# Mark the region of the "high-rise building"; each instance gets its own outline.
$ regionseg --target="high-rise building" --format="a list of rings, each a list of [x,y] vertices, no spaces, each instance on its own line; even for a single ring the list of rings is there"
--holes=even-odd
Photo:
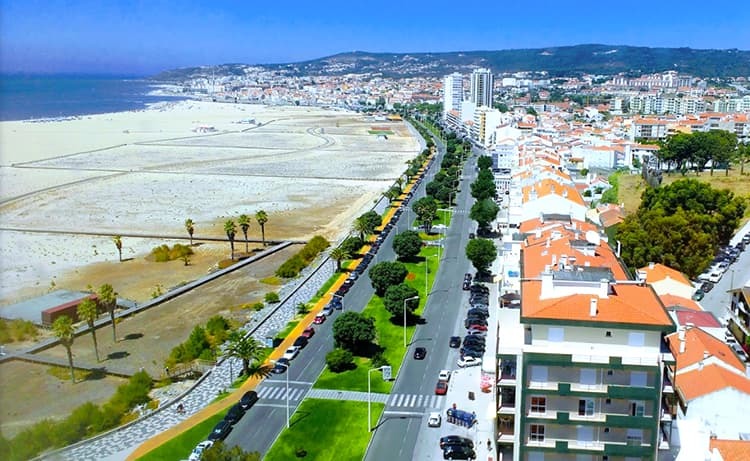
[[[463,100],[463,75],[459,73],[453,73],[444,77],[443,86],[443,119],[445,120],[453,109],[460,114],[461,108],[461,104]]]
[[[477,107],[482,106],[486,106],[491,107],[493,100],[493,93],[494,77],[489,69],[475,69],[471,75],[471,85],[470,100],[475,103]]]

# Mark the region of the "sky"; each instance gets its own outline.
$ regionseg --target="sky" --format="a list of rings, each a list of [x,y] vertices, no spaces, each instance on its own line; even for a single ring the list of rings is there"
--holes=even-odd
[[[634,2],[537,0],[533,2],[478,0],[471,2],[410,0],[393,2],[305,0],[267,1],[176,1],[0,0],[0,73],[68,73],[150,75],[173,68],[228,63],[258,64],[296,62],[351,51],[390,52],[431,52],[539,48],[592,43],[633,46],[750,49],[750,4],[737,0],[716,0],[709,2],[667,0]]]

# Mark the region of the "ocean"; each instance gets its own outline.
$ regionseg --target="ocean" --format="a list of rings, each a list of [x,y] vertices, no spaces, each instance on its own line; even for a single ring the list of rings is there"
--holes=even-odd
[[[148,104],[164,101],[186,99],[181,97],[161,96],[152,96],[147,93],[156,89],[153,83],[145,80],[121,77],[36,75],[30,76],[12,76],[2,75],[0,79],[0,121],[22,120],[61,117],[105,113],[142,109]]]

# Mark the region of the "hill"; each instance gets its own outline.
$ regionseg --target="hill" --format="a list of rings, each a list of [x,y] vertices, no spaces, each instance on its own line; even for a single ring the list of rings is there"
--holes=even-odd
[[[154,76],[153,80],[168,81],[177,81],[203,76],[240,75],[253,70],[277,71],[280,75],[301,76],[356,74],[378,74],[388,77],[440,76],[453,72],[467,72],[476,67],[488,67],[495,73],[526,71],[533,72],[547,71],[551,76],[572,75],[585,73],[609,75],[623,72],[635,75],[672,70],[701,77],[750,76],[750,52],[736,49],[720,50],[702,50],[687,48],[660,48],[590,44],[582,45],[529,49],[430,53],[373,53],[357,51],[296,63],[259,65],[229,64],[178,69],[167,71]]]

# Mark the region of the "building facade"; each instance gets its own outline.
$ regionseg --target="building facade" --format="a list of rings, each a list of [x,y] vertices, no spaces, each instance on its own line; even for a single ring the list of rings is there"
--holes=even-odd
[[[494,76],[489,69],[475,69],[471,75],[470,99],[477,107],[482,106],[492,107],[493,97]]]
[[[460,119],[461,105],[463,98],[463,75],[459,73],[453,73],[444,77],[443,84],[443,119],[446,120],[450,111],[457,111]]]

